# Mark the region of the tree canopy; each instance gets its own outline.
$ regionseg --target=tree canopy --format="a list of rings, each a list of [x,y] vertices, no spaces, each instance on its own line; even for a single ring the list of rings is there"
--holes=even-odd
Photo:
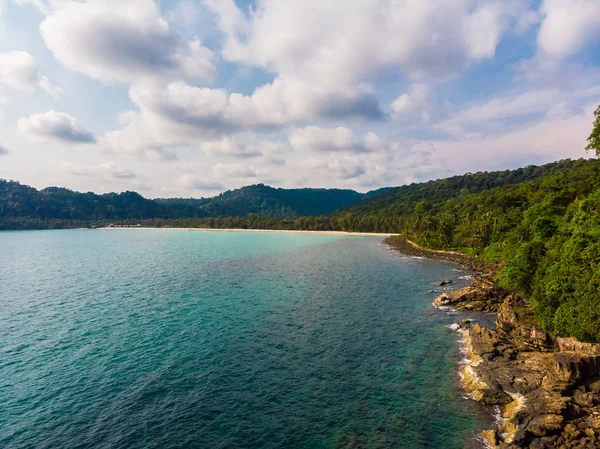
[[[600,158],[600,104],[594,112],[595,119],[592,131],[590,135],[587,140],[588,144],[586,147],[586,151],[594,151],[596,156]]]

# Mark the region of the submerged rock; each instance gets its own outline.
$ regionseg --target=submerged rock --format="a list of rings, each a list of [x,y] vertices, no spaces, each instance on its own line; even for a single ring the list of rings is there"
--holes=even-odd
[[[452,284],[454,282],[451,280],[439,280],[441,281],[436,281],[435,284],[439,286],[444,286]]]
[[[449,328],[453,331],[459,331],[457,330],[461,329],[461,325],[458,323],[454,323],[449,326]]]

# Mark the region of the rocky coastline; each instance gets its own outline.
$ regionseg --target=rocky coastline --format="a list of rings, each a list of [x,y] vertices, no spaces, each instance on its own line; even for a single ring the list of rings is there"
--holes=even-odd
[[[499,288],[492,280],[500,266],[458,253],[426,250],[398,237],[387,238],[386,243],[404,254],[451,261],[460,264],[473,273],[473,282],[468,286],[455,291],[444,292],[433,301],[436,306],[496,313],[496,329],[490,329],[474,323],[456,323],[453,328],[462,334],[467,361],[460,369],[463,387],[474,399],[495,408],[499,416],[497,428],[485,430],[480,436],[490,447],[505,449],[530,448],[540,449],[549,448],[600,448],[600,344],[582,343],[570,338],[554,338],[542,330],[536,323],[527,303],[516,294]]]

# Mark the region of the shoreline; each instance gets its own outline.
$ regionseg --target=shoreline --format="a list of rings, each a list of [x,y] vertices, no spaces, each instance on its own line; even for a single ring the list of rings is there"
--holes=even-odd
[[[360,236],[383,237],[391,237],[395,234],[385,233],[369,233],[359,232],[337,231],[319,231],[297,230],[255,229],[231,228],[189,228],[167,227],[99,227],[94,230],[157,230],[172,231],[176,230],[183,231],[219,232],[247,232],[270,233],[286,233],[309,234],[334,235]]]
[[[528,304],[516,294],[498,287],[493,280],[493,276],[501,266],[484,262],[462,253],[427,250],[399,237],[390,237],[385,242],[404,254],[456,262],[474,273],[472,285],[440,294],[434,301],[435,307],[447,307],[465,311],[484,311],[496,314],[496,330],[470,322],[454,323],[451,328],[457,332],[463,358],[459,371],[463,390],[474,400],[485,405],[497,418],[495,428],[483,430],[477,437],[489,447],[503,449],[536,448],[583,449],[600,447],[600,344],[583,343],[571,338],[552,337],[539,327]]]
[[[385,243],[400,252],[406,255],[437,260],[442,260],[459,264],[465,269],[470,272],[476,277],[483,277],[490,278],[499,272],[504,265],[486,261],[482,259],[455,251],[433,250],[424,248],[409,240],[396,235],[390,235]]]

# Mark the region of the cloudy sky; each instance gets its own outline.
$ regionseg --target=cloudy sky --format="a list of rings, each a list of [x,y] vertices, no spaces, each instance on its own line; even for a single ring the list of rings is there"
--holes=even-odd
[[[51,185],[96,192],[135,190],[149,197],[213,195],[223,190],[261,182],[280,187],[344,187],[361,191],[475,171],[502,169],[582,156],[600,94],[600,0],[115,0],[0,0],[0,176],[40,188]]]

